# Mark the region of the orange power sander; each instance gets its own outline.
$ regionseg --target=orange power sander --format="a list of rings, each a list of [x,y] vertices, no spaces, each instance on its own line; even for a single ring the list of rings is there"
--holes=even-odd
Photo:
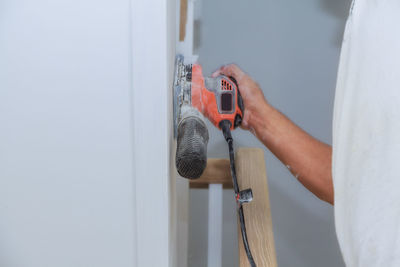
[[[252,267],[256,266],[250,251],[249,245],[247,241],[247,237],[243,212],[242,204],[250,202],[253,198],[251,189],[240,190],[237,182],[235,166],[233,142],[231,131],[240,125],[242,120],[244,109],[243,103],[236,80],[232,77],[228,77],[223,75],[213,78],[203,76],[202,69],[199,64],[185,64],[183,56],[179,55],[176,58],[176,64],[174,86],[174,95],[175,135],[177,139],[176,162],[176,167],[179,174],[183,177],[190,179],[195,179],[200,177],[206,167],[207,161],[207,146],[209,138],[208,130],[204,118],[205,115],[213,125],[222,130],[224,137],[228,144],[230,160],[230,167],[238,210],[243,242],[250,263]]]
[[[183,177],[193,179],[200,177],[206,166],[207,160],[206,156],[208,139],[209,139],[208,132],[204,119],[205,115],[210,121],[210,122],[220,129],[228,128],[232,130],[241,124],[244,109],[237,83],[233,77],[227,77],[222,75],[215,78],[204,77],[202,73],[202,67],[198,64],[184,64],[184,60],[183,56],[177,56],[176,61],[176,69],[174,86],[175,96],[175,125],[177,140],[177,150],[176,165],[178,173]]]

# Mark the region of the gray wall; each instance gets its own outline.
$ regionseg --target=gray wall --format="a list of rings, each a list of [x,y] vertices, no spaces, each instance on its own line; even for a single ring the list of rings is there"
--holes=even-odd
[[[334,95],[341,40],[350,2],[346,0],[279,0],[274,1],[260,0],[249,1],[237,0],[201,0],[201,18],[196,24],[196,52],[203,67],[204,75],[208,75],[222,64],[235,62],[251,75],[261,86],[268,100],[297,124],[317,138],[331,144],[331,129]],[[335,234],[333,208],[318,199],[301,185],[266,148],[265,153],[269,182],[276,247],[279,266],[315,267],[344,266]],[[191,210],[189,258],[189,266],[206,266],[207,256],[207,190],[191,190]],[[237,241],[235,211],[232,192],[226,190],[224,196],[223,266],[237,266]],[[210,134],[209,157],[227,157],[227,147],[220,133],[209,124]],[[261,143],[247,131],[236,130],[234,136],[237,146],[263,147]]]

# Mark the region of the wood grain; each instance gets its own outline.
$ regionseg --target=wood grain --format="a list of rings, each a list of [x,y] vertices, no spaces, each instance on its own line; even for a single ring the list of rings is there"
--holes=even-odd
[[[253,201],[243,205],[247,234],[251,251],[257,267],[276,267],[277,263],[274,242],[268,191],[266,171],[263,150],[256,148],[239,148],[236,154],[236,163],[238,182],[241,190],[251,188],[253,192]],[[244,248],[238,219],[239,262],[239,267],[250,267]]]
[[[179,37],[179,41],[183,42],[185,40],[186,32],[187,16],[188,0],[181,0],[180,3],[180,18]]]
[[[233,188],[231,175],[230,170],[229,159],[208,159],[206,168],[204,172],[200,178],[192,180],[190,180],[190,188],[208,188],[208,184],[223,184],[223,188]]]

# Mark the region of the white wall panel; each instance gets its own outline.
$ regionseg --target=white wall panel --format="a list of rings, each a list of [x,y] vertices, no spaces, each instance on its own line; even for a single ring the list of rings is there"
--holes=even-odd
[[[171,143],[169,65],[173,56],[171,42],[167,42],[167,20],[175,17],[167,12],[167,1],[113,0],[60,0],[56,1],[0,0],[0,266],[19,267],[158,266],[168,266],[170,220],[169,211],[169,185],[170,169],[169,156]]]

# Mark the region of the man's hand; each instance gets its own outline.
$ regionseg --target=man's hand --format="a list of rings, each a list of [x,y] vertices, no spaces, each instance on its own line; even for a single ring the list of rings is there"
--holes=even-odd
[[[244,104],[244,114],[242,122],[242,128],[250,130],[254,133],[255,129],[255,123],[257,120],[256,118],[260,115],[267,104],[267,101],[266,101],[262,91],[259,86],[251,77],[241,70],[238,66],[233,64],[223,66],[212,74],[212,77],[216,77],[220,75],[231,76],[236,79]]]
[[[243,128],[248,129],[266,146],[274,153],[301,183],[318,197],[323,200],[333,204],[333,184],[331,170],[331,160],[332,150],[330,146],[323,143],[314,138],[297,126],[281,113],[270,105],[266,101],[262,92],[258,84],[249,76],[242,71],[238,66],[231,64],[222,67],[213,73],[213,77],[220,75],[231,76],[236,79],[244,102],[244,115],[242,123]]]

